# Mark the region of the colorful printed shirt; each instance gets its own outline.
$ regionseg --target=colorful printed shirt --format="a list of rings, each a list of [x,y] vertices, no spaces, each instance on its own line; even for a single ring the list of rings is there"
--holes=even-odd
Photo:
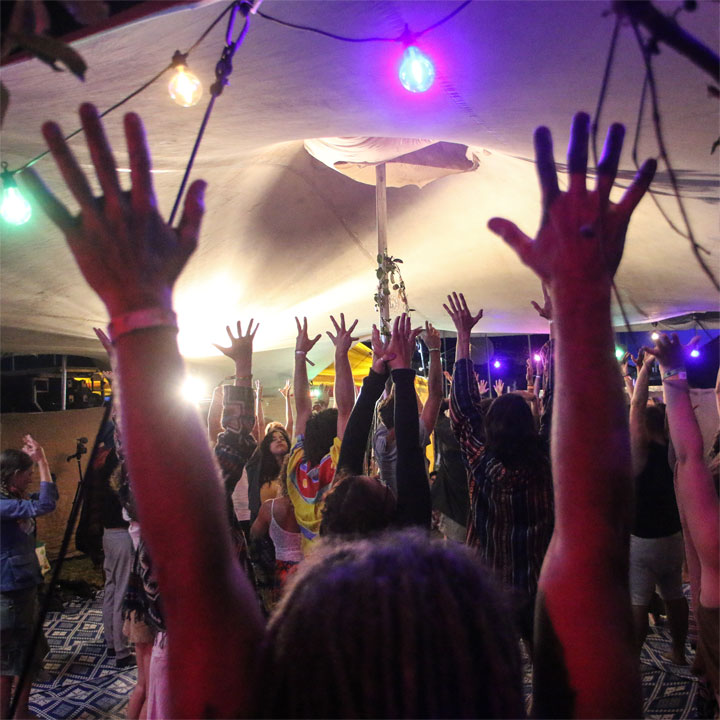
[[[324,499],[334,478],[340,452],[341,440],[336,437],[328,454],[324,456],[318,465],[309,468],[305,459],[304,436],[299,434],[290,455],[287,470],[287,481],[288,493],[294,508],[296,518],[301,531],[303,552],[307,555],[318,535]]]

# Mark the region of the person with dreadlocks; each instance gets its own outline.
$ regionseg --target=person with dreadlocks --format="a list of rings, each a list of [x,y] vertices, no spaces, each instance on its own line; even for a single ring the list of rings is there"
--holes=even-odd
[[[9,449],[0,453],[0,630],[1,636],[0,716],[7,719],[14,685],[24,669],[37,616],[37,588],[43,581],[35,548],[36,517],[55,511],[58,493],[43,449],[31,435],[26,433],[22,450]],[[31,682],[26,679],[16,706],[16,718],[34,717],[28,707]],[[45,637],[42,633],[34,648],[31,672],[34,677],[41,668],[42,661],[49,648]],[[40,474],[40,490],[38,494],[28,492],[35,464]]]
[[[191,183],[177,229],[163,222],[152,186],[151,163],[141,120],[132,112],[124,117],[131,169],[131,191],[123,192],[97,109],[85,103],[79,111],[104,197],[100,203],[56,123],[46,123],[42,131],[81,212],[75,218],[30,169],[26,182],[38,203],[62,230],[83,274],[107,307],[121,390],[122,428],[128,467],[165,604],[170,678],[175,717],[355,716],[520,717],[524,713],[518,652],[507,631],[506,612],[499,608],[486,570],[459,546],[395,534],[386,542],[341,543],[301,564],[269,625],[265,625],[251,585],[234,555],[229,533],[220,531],[227,507],[204,429],[196,410],[176,396],[183,370],[171,297],[177,277],[196,247],[204,210],[204,182]],[[619,263],[630,218],[654,176],[656,161],[645,162],[617,204],[609,201],[619,162],[625,128],[611,126],[592,192],[586,189],[589,115],[578,112],[573,121],[568,159],[569,191],[560,192],[549,129],[539,127],[535,134],[536,158],[544,205],[543,220],[534,241],[508,220],[493,218],[488,223],[546,283],[553,302],[557,344],[555,420],[552,445],[557,521],[539,581],[533,683],[533,712],[536,717],[640,717],[642,694],[634,647],[627,577],[630,515],[630,449],[611,323],[611,283]],[[596,381],[589,389],[576,364],[591,357]],[[297,341],[301,356],[308,350],[306,326]]]

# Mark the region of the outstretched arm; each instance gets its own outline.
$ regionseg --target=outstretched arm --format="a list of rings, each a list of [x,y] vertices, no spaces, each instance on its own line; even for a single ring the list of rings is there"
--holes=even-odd
[[[430,357],[428,377],[428,397],[421,414],[421,420],[429,435],[433,432],[443,398],[441,348],[441,339],[440,334],[430,322],[425,323],[425,332],[421,336],[428,348]]]
[[[307,421],[310,417],[312,406],[310,396],[306,362],[307,362],[307,354],[314,346],[320,338],[320,333],[313,340],[309,339],[307,332],[307,318],[303,318],[303,324],[295,317],[298,333],[296,341],[294,378],[294,388],[296,412],[295,430],[297,435],[304,435]]]
[[[395,319],[391,339],[388,350],[393,356],[388,362],[395,387],[395,428],[397,452],[396,480],[397,484],[397,498],[396,521],[398,525],[416,525],[429,528],[431,519],[431,502],[428,478],[425,466],[424,457],[419,438],[419,423],[415,387],[415,371],[411,369],[411,361],[415,346],[415,340],[421,329],[412,329],[409,316],[404,313]]]
[[[629,422],[632,464],[632,471],[633,477],[637,477],[644,468],[647,461],[649,440],[646,423],[646,410],[649,394],[649,378],[652,365],[654,361],[654,356],[645,353],[644,358],[641,354],[638,364],[639,369],[630,407]]]
[[[663,388],[671,437],[677,460],[676,489],[678,504],[687,523],[691,538],[700,560],[701,572],[700,602],[707,608],[717,608],[720,603],[720,548],[719,533],[720,513],[718,499],[714,489],[710,472],[704,461],[702,436],[692,407],[685,369],[685,350],[679,342],[677,335],[673,333],[671,338],[661,334],[654,348],[644,348],[658,359],[663,380]]]
[[[618,204],[610,203],[609,196],[617,171],[625,128],[615,124],[609,130],[594,191],[585,189],[590,116],[580,112],[573,120],[568,158],[569,191],[559,190],[549,129],[540,127],[535,133],[536,160],[543,200],[543,219],[537,236],[533,241],[508,220],[490,219],[489,228],[503,238],[547,286],[552,299],[555,330],[558,393],[555,402],[551,447],[554,481],[556,517],[555,531],[542,568],[539,584],[534,666],[534,711],[542,717],[640,717],[642,710],[639,674],[632,641],[631,607],[627,583],[631,488],[629,438],[611,324],[610,300],[612,280],[623,253],[625,234],[632,213],[653,178],[656,162],[646,162]],[[589,387],[584,380],[591,372],[595,380]],[[588,612],[595,621],[586,622]]]
[[[177,327],[172,305],[172,292],[176,279],[195,248],[204,209],[204,183],[196,180],[187,191],[183,213],[176,230],[161,219],[152,185],[151,164],[142,123],[135,113],[124,116],[133,188],[126,194],[121,189],[115,163],[95,106],[83,105],[79,113],[104,197],[98,201],[57,125],[48,122],[42,130],[66,183],[82,209],[75,219],[32,172],[27,182],[39,204],[62,231],[85,278],[106,305],[111,319],[110,334],[115,352],[119,384],[124,448],[144,534],[154,561],[168,627],[170,681],[175,717],[231,716],[251,713],[255,658],[252,651],[261,641],[264,629],[252,588],[232,551],[226,520],[221,484],[200,418],[194,408],[179,397],[177,390],[185,374],[176,339]],[[230,615],[238,620],[229,624],[223,619]]]
[[[285,406],[285,414],[286,418],[285,429],[289,437],[292,439],[293,435],[293,415],[290,401],[291,389],[291,382],[288,377],[284,386],[278,390],[283,395]]]
[[[359,339],[352,337],[352,333],[358,322],[357,318],[350,327],[346,328],[344,314],[341,312],[341,320],[339,325],[333,316],[329,316],[337,334],[327,333],[335,347],[335,382],[334,393],[336,406],[338,411],[337,432],[337,437],[342,440],[344,431],[355,401],[355,389],[348,355],[351,345]]]
[[[373,363],[370,372],[364,380],[360,394],[353,408],[345,428],[337,467],[354,475],[361,475],[364,471],[364,459],[376,403],[384,391],[387,374],[386,362],[391,357],[387,350],[387,343],[383,341],[377,327],[373,325],[372,337]]]

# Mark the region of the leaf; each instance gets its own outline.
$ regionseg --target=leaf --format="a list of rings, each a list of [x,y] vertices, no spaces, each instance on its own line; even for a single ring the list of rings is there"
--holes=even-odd
[[[392,287],[393,290],[398,290],[399,288],[399,286],[396,282]]]
[[[397,263],[401,264],[404,262],[399,258],[394,258],[394,262]]]
[[[57,67],[56,62],[62,62],[79,80],[84,80],[84,74],[87,68],[85,61],[72,47],[61,41],[53,38],[38,35],[13,33],[8,34],[8,38],[40,60],[48,64],[56,71],[62,71]]]
[[[0,127],[4,119],[5,115],[9,105],[9,100],[10,96],[9,92],[4,84],[0,81]]]
[[[378,254],[377,256],[377,260],[378,264],[381,264],[383,262],[383,258],[382,254]]]
[[[389,289],[385,288],[383,290],[383,294],[389,297],[390,293]]]
[[[378,279],[382,279],[384,277],[385,273],[383,269],[382,268],[378,268],[376,272],[376,275]]]

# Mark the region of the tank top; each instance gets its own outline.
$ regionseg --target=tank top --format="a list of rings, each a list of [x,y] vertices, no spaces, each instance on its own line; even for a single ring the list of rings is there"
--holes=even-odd
[[[648,459],[645,467],[635,481],[635,519],[632,530],[634,536],[644,538],[656,538],[670,536],[682,530],[674,492],[673,471],[667,460],[668,445],[649,441],[648,448]]]
[[[288,562],[300,562],[304,557],[301,545],[301,533],[292,532],[284,530],[276,521],[274,517],[274,497],[271,501],[271,519],[269,529],[269,535],[275,547],[275,555],[277,560]]]

